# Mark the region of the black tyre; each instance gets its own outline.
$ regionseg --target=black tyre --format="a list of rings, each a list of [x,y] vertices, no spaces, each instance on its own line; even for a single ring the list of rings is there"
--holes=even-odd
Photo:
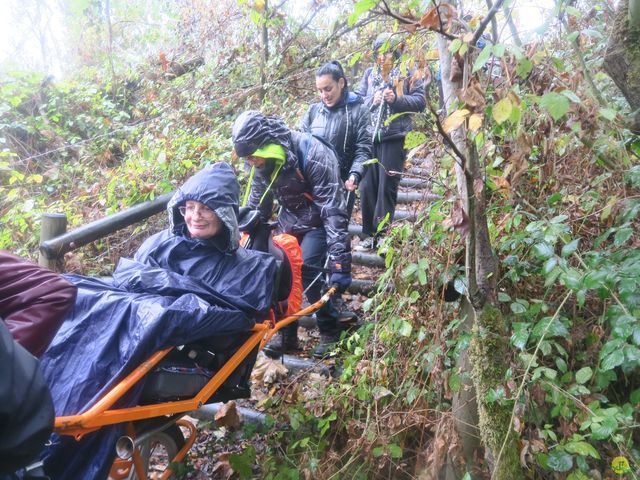
[[[139,444],[139,448],[145,473],[146,480],[151,472],[157,472],[161,474],[169,465],[173,459],[185,444],[185,439],[182,431],[179,426],[174,423],[170,423],[166,428],[155,432]],[[161,417],[139,422],[136,426],[136,436],[139,437],[150,431],[156,430],[167,423],[167,418]],[[128,480],[140,480],[136,474],[135,469],[132,467]]]

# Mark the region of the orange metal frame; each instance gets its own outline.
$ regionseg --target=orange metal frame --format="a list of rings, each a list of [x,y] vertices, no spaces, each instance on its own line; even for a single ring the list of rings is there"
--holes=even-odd
[[[336,289],[331,287],[319,301],[296,313],[276,322],[272,318],[254,326],[251,335],[239,349],[192,399],[118,409],[110,409],[127,391],[151,370],[171,351],[173,347],[158,351],[115,386],[90,408],[83,413],[76,415],[56,417],[54,431],[61,435],[73,436],[78,440],[88,433],[107,425],[128,422],[196,410],[209,399],[258,344],[261,350],[272,336],[279,330],[295,321],[301,316],[314,312],[327,302]]]

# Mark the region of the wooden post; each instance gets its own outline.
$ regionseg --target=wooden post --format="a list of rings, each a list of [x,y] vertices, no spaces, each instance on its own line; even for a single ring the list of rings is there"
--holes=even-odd
[[[67,218],[65,214],[53,213],[44,213],[41,218],[41,225],[40,242],[41,244],[46,241],[66,233],[67,225]],[[60,257],[49,258],[41,249],[39,257],[39,265],[55,271],[62,271],[64,268]]]

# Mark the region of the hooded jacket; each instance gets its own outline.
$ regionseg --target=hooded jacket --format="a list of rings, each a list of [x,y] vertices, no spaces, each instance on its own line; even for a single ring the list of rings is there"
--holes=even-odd
[[[266,253],[237,249],[237,217],[239,188],[235,175],[228,164],[218,163],[195,174],[174,195],[168,205],[171,227],[147,239],[136,253],[134,260],[121,258],[111,280],[70,275],[66,277],[78,287],[77,301],[42,358],[42,371],[49,385],[57,415],[71,415],[85,411],[125,376],[159,349],[185,344],[215,336],[229,336],[249,331],[258,319],[264,319],[274,299],[275,259]],[[84,437],[78,442],[70,437],[55,437],[44,456],[46,473],[54,479],[106,478],[115,453],[113,445],[125,428],[122,424],[105,427]],[[225,223],[226,231],[206,240],[191,238],[178,209],[188,200],[199,201],[215,211]],[[143,383],[139,383],[118,404],[119,408],[136,405]]]
[[[403,138],[412,128],[412,122],[411,115],[403,115],[396,118],[387,125],[384,125],[384,119],[398,113],[411,112],[422,112],[426,106],[426,100],[424,88],[424,81],[418,70],[410,69],[405,78],[397,67],[390,72],[389,85],[396,95],[396,100],[391,104],[384,103],[377,105],[372,104],[374,94],[385,86],[380,84],[375,80],[380,79],[379,66],[367,68],[355,93],[364,98],[365,105],[369,108],[373,127],[374,130],[378,122],[378,132],[372,132],[374,136],[374,142]],[[386,110],[382,112],[383,121],[377,122],[380,117],[380,109],[382,105]]]
[[[282,208],[278,216],[280,228],[286,233],[303,234],[315,228],[325,228],[331,267],[333,272],[350,272],[351,258],[344,190],[338,171],[338,160],[331,146],[310,134],[291,131],[278,117],[268,117],[257,111],[247,111],[240,115],[233,125],[232,136],[236,153],[242,157],[250,155],[257,149],[269,143],[277,143],[285,149],[286,157],[283,163],[272,168],[256,168],[251,182],[248,206],[260,209],[263,219],[269,219],[272,213],[274,195]]]
[[[300,130],[325,139],[334,147],[338,156],[341,180],[345,181],[354,173],[360,181],[363,176],[364,162],[372,158],[372,128],[370,114],[361,97],[345,89],[345,93],[337,105],[328,108],[322,101],[311,105],[303,118]]]

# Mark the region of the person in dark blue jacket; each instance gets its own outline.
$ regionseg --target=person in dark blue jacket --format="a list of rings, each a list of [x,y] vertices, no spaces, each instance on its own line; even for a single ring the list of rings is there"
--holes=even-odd
[[[399,65],[401,50],[396,37],[384,32],[378,36],[373,45],[373,50],[376,57],[376,65],[367,69],[356,92],[365,99],[365,104],[370,110],[373,129],[374,157],[378,159],[378,163],[370,165],[360,186],[363,234],[366,237],[356,249],[363,250],[375,248],[380,234],[377,230],[380,222],[389,216],[387,226],[393,221],[395,210],[400,175],[389,175],[390,171],[403,172],[405,158],[404,143],[405,137],[412,127],[412,118],[407,113],[424,111],[426,104],[423,77],[419,71],[413,69],[403,72]],[[406,114],[397,117],[389,121],[392,116],[398,114]]]
[[[369,109],[365,106],[362,98],[349,90],[348,82],[341,64],[337,61],[331,61],[321,66],[316,72],[316,85],[321,101],[311,105],[302,120],[301,130],[323,138],[331,144],[337,153],[340,175],[347,191],[347,213],[350,218],[355,202],[355,191],[364,174],[364,167],[363,163],[372,158],[373,149],[372,144],[371,120]]]
[[[42,372],[49,385],[57,416],[78,414],[90,407],[125,376],[158,350],[217,336],[230,336],[250,331],[257,321],[266,318],[273,301],[277,261],[268,254],[239,248],[238,214],[239,208],[239,186],[233,169],[227,163],[217,163],[195,174],[178,189],[168,204],[170,227],[148,238],[136,252],[134,259],[121,258],[111,280],[69,275],[65,277],[79,288],[75,305],[65,318],[53,341],[42,357]],[[125,428],[114,424],[87,435],[79,442],[67,436],[54,438],[44,455],[45,471],[54,479],[106,479],[115,454],[114,444]],[[135,405],[141,393],[140,383],[119,402],[120,407]]]

